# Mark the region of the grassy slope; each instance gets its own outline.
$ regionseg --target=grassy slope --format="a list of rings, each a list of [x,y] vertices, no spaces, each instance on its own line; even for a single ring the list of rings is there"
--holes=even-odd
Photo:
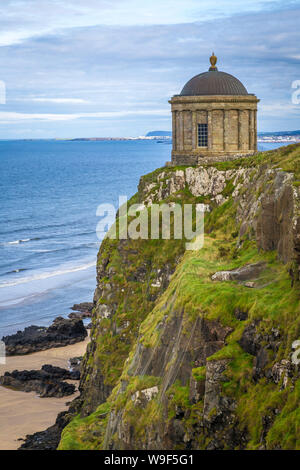
[[[160,341],[156,327],[164,315],[172,316],[172,311],[183,308],[187,329],[196,316],[202,315],[209,319],[218,319],[222,324],[231,326],[234,330],[227,340],[227,345],[209,359],[228,358],[230,362],[223,385],[224,395],[233,397],[237,402],[237,412],[241,428],[248,428],[249,436],[248,449],[259,448],[262,429],[262,418],[272,410],[279,410],[266,438],[268,448],[300,449],[300,412],[298,407],[300,400],[300,380],[293,387],[291,383],[282,391],[279,386],[262,378],[256,384],[252,379],[253,357],[244,352],[237,342],[240,338],[246,325],[254,319],[261,319],[260,330],[265,334],[274,327],[280,330],[282,339],[279,351],[270,355],[268,367],[284,358],[289,358],[292,342],[300,337],[299,283],[292,288],[287,266],[278,261],[275,252],[258,252],[254,241],[245,241],[241,249],[236,249],[235,209],[233,201],[229,201],[206,216],[206,229],[210,234],[206,236],[204,248],[198,252],[187,252],[178,267],[167,290],[141,324],[140,339],[146,346],[154,347]],[[145,410],[135,407],[130,397],[134,391],[159,384],[159,379],[154,377],[130,377],[127,373],[128,360],[124,367],[121,360],[114,377],[116,386],[106,404],[100,405],[96,412],[86,418],[76,417],[64,431],[60,449],[102,449],[109,409],[124,409],[124,421],[135,426],[136,440],[142,442],[147,424],[161,421],[161,406],[158,400],[151,400]],[[237,168],[241,166],[253,166],[266,163],[295,173],[296,186],[300,178],[300,146],[290,146],[238,161],[215,164],[220,169]],[[210,275],[218,270],[229,269],[260,260],[267,261],[267,266],[260,278],[260,289],[250,289],[233,282],[211,282]],[[202,401],[193,406],[188,400],[189,392],[188,388],[175,383],[169,391],[169,420],[173,417],[175,408],[179,405],[187,411],[184,424],[187,432],[201,419]],[[124,393],[118,393],[120,384],[116,377],[123,367],[122,378],[130,383]],[[237,320],[234,314],[236,308],[247,311],[250,317],[244,322]],[[205,368],[194,368],[194,375],[199,381],[205,378]],[[203,449],[206,444],[204,436],[198,435],[198,446]],[[193,202],[186,190],[182,195],[183,200]],[[162,248],[158,243],[155,250]],[[134,346],[129,356],[133,356]],[[152,175],[147,175],[149,182]]]

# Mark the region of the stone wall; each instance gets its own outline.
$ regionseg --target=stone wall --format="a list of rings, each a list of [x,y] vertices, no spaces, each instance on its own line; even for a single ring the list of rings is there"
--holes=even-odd
[[[166,162],[167,167],[175,166],[198,165],[202,165],[206,164],[219,162],[230,161],[251,156],[255,152],[244,153],[226,154],[222,152],[221,154],[217,155],[208,156],[189,153],[179,153],[179,151],[176,155],[172,155],[172,162]]]
[[[257,126],[256,122],[257,104],[258,100],[255,95],[237,96],[174,96],[170,101],[172,108],[172,120],[173,138],[172,161],[174,165],[183,164],[197,164],[202,161],[201,157],[218,157],[232,154],[247,155],[253,153],[257,150]],[[198,147],[197,126],[202,123],[208,125],[208,147]]]

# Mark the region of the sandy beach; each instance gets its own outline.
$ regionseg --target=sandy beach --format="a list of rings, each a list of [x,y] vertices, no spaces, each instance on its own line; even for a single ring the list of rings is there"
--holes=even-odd
[[[70,401],[77,396],[78,392],[71,396],[60,398],[39,398],[34,391],[27,393],[18,391],[14,391],[0,386],[0,450],[16,450],[23,442],[17,440],[24,437],[29,434],[44,430],[55,422],[58,413],[67,409],[66,403]],[[40,369],[42,365],[47,364],[67,368],[69,358],[83,355],[90,338],[86,338],[86,340],[69,346],[59,348],[55,348],[23,356],[15,356],[7,357],[5,366],[0,364],[0,375],[7,371]]]

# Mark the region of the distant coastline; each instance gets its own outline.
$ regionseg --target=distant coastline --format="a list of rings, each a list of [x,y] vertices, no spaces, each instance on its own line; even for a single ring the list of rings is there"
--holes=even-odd
[[[283,143],[287,144],[298,143],[300,142],[300,130],[296,130],[294,131],[288,131],[270,132],[266,132],[258,133],[258,137],[257,141],[260,143]]]
[[[172,140],[172,131],[164,131],[158,130],[156,131],[149,131],[146,135],[125,137],[124,136],[114,137],[88,137],[66,138],[33,139],[11,139],[9,140],[30,141],[69,141],[74,142],[78,141],[81,142],[122,141],[130,141],[157,140],[171,142]],[[286,144],[299,143],[300,141],[300,130],[296,130],[294,131],[286,131],[266,132],[262,132],[258,133],[258,137],[257,141],[260,143],[282,143]]]
[[[161,140],[172,141],[172,131],[149,131],[145,136],[131,137],[104,137],[82,138],[67,139],[65,140],[78,141],[107,141],[148,140]],[[260,143],[296,143],[300,142],[300,129],[295,131],[289,131],[267,132],[258,133],[258,137],[257,141]]]

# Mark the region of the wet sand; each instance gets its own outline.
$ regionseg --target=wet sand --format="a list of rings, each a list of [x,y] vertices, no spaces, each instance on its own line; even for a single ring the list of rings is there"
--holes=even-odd
[[[10,390],[0,386],[0,450],[13,450],[18,448],[23,443],[17,439],[24,437],[29,434],[44,430],[55,422],[58,413],[67,409],[66,403],[70,401],[78,395],[78,392],[70,396],[59,398],[39,398],[35,392],[23,392]],[[86,338],[86,340],[73,345],[59,348],[55,348],[23,356],[15,356],[7,357],[5,366],[0,364],[0,375],[3,375],[5,371],[40,369],[42,365],[47,364],[67,368],[69,358],[83,355],[90,338]]]

